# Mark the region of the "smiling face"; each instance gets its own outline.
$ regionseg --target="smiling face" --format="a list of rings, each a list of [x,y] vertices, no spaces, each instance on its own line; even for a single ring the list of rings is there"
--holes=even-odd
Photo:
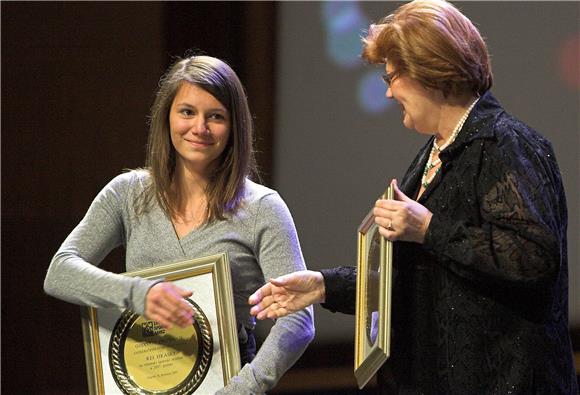
[[[403,123],[406,128],[413,129],[421,133],[428,134],[434,134],[438,127],[438,122],[442,97],[441,93],[436,91],[427,89],[418,82],[403,73],[397,75],[397,72],[391,63],[387,62],[386,67],[386,72],[391,78],[391,82],[387,88],[386,97],[397,101],[401,107],[403,114]]]
[[[198,86],[184,81],[179,88],[171,106],[169,117],[169,121],[171,140],[176,152],[176,165],[197,173],[205,177],[209,174],[209,171],[226,147],[229,138],[231,121],[229,111],[212,95]]]

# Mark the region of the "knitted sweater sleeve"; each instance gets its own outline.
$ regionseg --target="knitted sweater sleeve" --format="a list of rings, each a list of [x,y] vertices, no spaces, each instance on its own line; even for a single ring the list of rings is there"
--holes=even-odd
[[[313,311],[310,307],[277,320],[267,336],[253,361],[243,367],[237,376],[219,393],[224,394],[262,394],[274,387],[283,374],[297,361],[314,337]],[[292,272],[306,269],[293,220],[286,205],[276,192],[262,197],[255,221],[255,249],[258,261],[265,279],[274,278]]]
[[[72,303],[100,308],[117,307],[130,310],[143,315],[145,296],[148,290],[155,282],[135,277],[129,277],[103,270],[97,267],[111,250],[124,243],[123,211],[125,207],[131,178],[131,172],[118,176],[102,189],[93,201],[84,217],[64,241],[52,259],[44,283],[44,289],[47,294]]]

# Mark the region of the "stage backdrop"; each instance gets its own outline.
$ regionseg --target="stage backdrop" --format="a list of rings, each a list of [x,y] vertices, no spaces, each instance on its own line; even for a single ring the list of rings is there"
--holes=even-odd
[[[279,31],[277,69],[277,104],[274,161],[274,185],[282,194],[294,215],[307,264],[311,270],[356,263],[356,228],[392,177],[400,179],[426,138],[402,126],[400,108],[384,99],[385,88],[379,77],[383,70],[379,67],[366,65],[359,59],[361,31],[397,8],[399,2],[283,2],[279,8]],[[579,76],[578,63],[579,33],[578,29],[579,9],[577,2],[457,2],[457,6],[477,25],[489,45],[495,79],[493,92],[507,110],[539,131],[552,141],[561,169],[568,197],[569,217],[570,311],[572,325],[580,326],[579,213],[578,173],[579,167]],[[317,308],[316,315],[317,332],[316,343],[327,343],[350,339],[354,336],[354,318]]]
[[[259,157],[265,183],[279,189],[294,214],[307,263],[314,269],[356,262],[356,227],[391,178],[399,178],[425,138],[402,128],[400,113],[381,98],[385,91],[378,77],[381,69],[363,65],[359,58],[361,29],[394,9],[399,3],[300,2],[3,2],[1,6],[2,88],[2,225],[2,331],[2,394],[84,394],[87,388],[81,335],[79,307],[45,295],[41,286],[51,258],[67,235],[80,220],[97,192],[116,174],[143,165],[147,133],[146,120],[158,80],[173,56],[182,55],[187,48],[197,48],[229,61],[245,83],[256,122]],[[544,133],[554,144],[566,182],[570,213],[571,321],[580,328],[578,269],[578,3],[495,2],[457,3],[481,28],[490,45],[496,77],[495,94],[511,112]],[[354,318],[317,309],[317,338],[310,348],[273,393],[281,393],[293,385],[301,385],[310,393],[322,393],[316,385],[355,386],[352,371]],[[106,270],[124,271],[124,250],[119,248],[102,263]],[[316,367],[333,367],[322,374]],[[316,379],[303,378],[302,373],[312,374]]]

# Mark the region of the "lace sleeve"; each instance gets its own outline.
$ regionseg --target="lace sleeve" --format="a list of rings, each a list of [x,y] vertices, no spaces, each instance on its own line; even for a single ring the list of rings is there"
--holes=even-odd
[[[333,312],[339,312],[352,315],[355,314],[356,288],[356,279],[357,271],[356,267],[338,267],[336,268],[320,270],[324,278],[326,294],[326,302],[320,305]]]
[[[558,169],[550,146],[545,152],[523,151],[520,146],[513,147],[491,144],[482,151],[483,158],[480,174],[476,182],[479,195],[473,197],[479,203],[479,223],[450,219],[434,213],[425,240],[425,248],[437,257],[437,262],[448,267],[459,275],[469,278],[525,287],[538,287],[553,279],[558,274],[561,258],[560,235],[565,229],[565,217],[560,211],[565,202]]]

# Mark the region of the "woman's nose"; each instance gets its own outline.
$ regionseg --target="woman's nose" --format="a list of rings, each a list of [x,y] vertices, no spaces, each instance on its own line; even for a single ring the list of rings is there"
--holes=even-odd
[[[209,134],[209,132],[206,121],[205,121],[204,117],[198,116],[193,121],[193,123],[191,129],[194,134]]]
[[[385,96],[389,99],[393,98],[392,91],[391,92],[391,87],[389,86],[388,85]]]

